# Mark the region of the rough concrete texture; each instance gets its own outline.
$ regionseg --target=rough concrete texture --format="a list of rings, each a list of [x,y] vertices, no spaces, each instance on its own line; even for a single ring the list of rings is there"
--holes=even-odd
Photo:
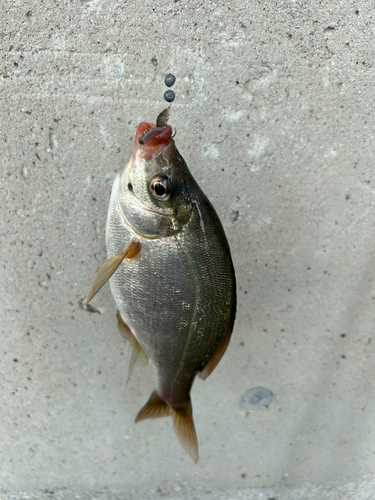
[[[0,181],[1,239],[0,484],[4,498],[106,498],[157,498],[337,499],[374,498],[375,490],[375,349],[374,184],[374,11],[372,2],[328,0],[243,0],[77,1],[1,0],[1,172]],[[107,285],[94,300],[91,310],[81,306],[98,268],[105,259],[104,229],[112,179],[128,160],[138,122],[153,121],[165,105],[163,78],[168,71],[176,74],[176,99],[171,108],[171,124],[177,131],[176,142],[189,167],[219,213],[231,245],[238,281],[238,314],[232,341],[220,365],[206,381],[196,380],[192,393],[201,460],[196,466],[179,445],[169,418],[134,424],[134,417],[154,387],[152,367],[137,372],[125,388],[130,352],[116,328],[115,305]],[[255,386],[269,387],[274,396],[268,408],[249,413],[240,407],[241,394]]]

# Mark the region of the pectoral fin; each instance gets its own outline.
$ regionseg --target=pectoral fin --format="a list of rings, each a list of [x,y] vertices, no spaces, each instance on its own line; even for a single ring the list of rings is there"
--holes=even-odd
[[[148,364],[149,360],[148,356],[132,332],[128,326],[123,320],[119,312],[117,314],[118,324],[118,328],[120,332],[123,336],[131,345],[133,349],[132,356],[130,361],[127,380],[126,385],[128,384],[130,378],[133,371],[134,366],[138,366],[142,368]]]
[[[99,270],[95,278],[92,286],[88,295],[85,305],[87,305],[97,293],[111,277],[120,265],[122,261],[126,258],[132,258],[136,256],[139,252],[141,248],[141,244],[137,241],[132,241],[126,249],[120,254],[110,259],[103,264]]]
[[[219,362],[224,354],[228,346],[231,337],[232,331],[231,324],[227,330],[215,352],[204,367],[202,371],[197,376],[203,380],[204,380],[209,376],[216,367]]]

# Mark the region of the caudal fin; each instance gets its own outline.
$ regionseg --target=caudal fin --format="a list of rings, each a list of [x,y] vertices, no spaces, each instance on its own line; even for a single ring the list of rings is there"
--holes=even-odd
[[[173,423],[174,429],[181,444],[191,457],[196,464],[199,458],[198,451],[198,444],[192,414],[192,407],[190,399],[186,402],[186,404],[177,408],[170,408],[166,402],[161,397],[155,389],[152,393],[147,403],[140,410],[135,420],[137,422],[150,418],[158,418],[171,415]]]
[[[161,398],[156,390],[154,390],[151,395],[148,401],[141,409],[136,417],[135,422],[139,422],[139,421],[151,418],[159,418],[171,415],[169,407],[163,399]]]
[[[196,464],[199,458],[197,438],[192,415],[192,407],[190,399],[189,400],[184,407],[176,409],[171,408],[170,412],[173,421],[174,429],[181,444],[191,457]]]

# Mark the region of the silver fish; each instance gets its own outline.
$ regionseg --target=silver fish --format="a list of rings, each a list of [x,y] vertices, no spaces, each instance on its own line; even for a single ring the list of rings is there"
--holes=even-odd
[[[144,365],[151,359],[156,372],[156,387],[149,400],[139,412],[135,421],[171,415],[178,439],[194,461],[198,462],[198,444],[193,421],[191,401],[189,393],[196,375],[204,379],[213,371],[227,348],[233,328],[236,310],[236,282],[229,246],[221,223],[213,207],[196,182],[175,145],[171,128],[167,123],[169,113],[166,109],[158,116],[156,125],[143,122],[138,126],[131,158],[127,166],[118,174],[113,186],[107,219],[106,242],[109,259],[99,270],[87,300],[87,304],[108,279],[118,308],[118,325],[120,331],[133,347],[129,377],[135,364]]]

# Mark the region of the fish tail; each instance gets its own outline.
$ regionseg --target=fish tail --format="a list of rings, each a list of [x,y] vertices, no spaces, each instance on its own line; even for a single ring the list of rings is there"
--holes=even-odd
[[[193,418],[191,401],[189,396],[187,401],[177,407],[171,408],[155,389],[152,393],[147,403],[140,410],[135,420],[137,422],[151,418],[159,418],[171,415],[173,423],[174,429],[181,444],[191,457],[196,464],[199,458],[198,451],[198,443]]]
[[[170,409],[168,405],[158,393],[156,388],[152,393],[148,401],[141,409],[137,415],[135,422],[138,422],[146,419],[153,418],[159,418],[171,415],[170,414]]]
[[[181,444],[191,457],[196,464],[199,458],[198,451],[198,443],[193,418],[190,397],[184,405],[177,408],[171,408],[170,413],[172,418],[174,429]]]

